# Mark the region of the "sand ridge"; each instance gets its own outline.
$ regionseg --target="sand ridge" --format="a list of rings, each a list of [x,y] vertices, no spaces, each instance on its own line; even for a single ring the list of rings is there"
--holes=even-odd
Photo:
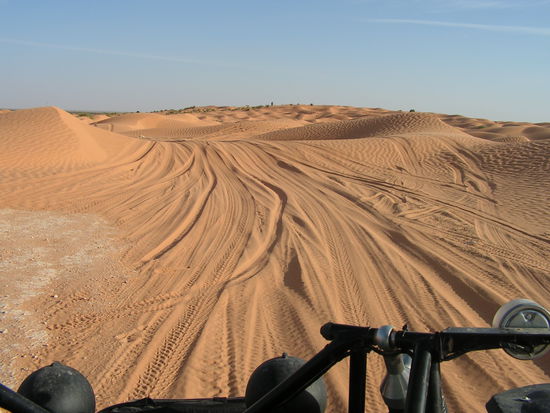
[[[419,113],[399,113],[397,114],[388,115],[377,117],[367,117],[350,120],[343,120],[335,122],[319,123],[309,125],[305,127],[292,128],[294,130],[280,130],[267,134],[263,134],[257,137],[258,139],[271,140],[314,140],[353,139],[379,136],[377,137],[392,135],[417,133],[421,132],[425,133],[454,134],[460,134],[460,131],[449,126],[441,121],[434,115]]]
[[[85,166],[97,165],[108,159],[121,158],[126,152],[131,152],[144,144],[120,135],[116,135],[91,126],[86,125],[68,113],[54,107],[46,107],[34,109],[13,111],[2,115],[2,143],[3,149],[0,153],[0,164],[2,168],[14,168],[20,171],[49,168],[65,170]]]
[[[97,214],[114,225],[128,249],[122,253],[122,262],[136,271],[119,282],[107,276],[101,288],[104,306],[76,306],[60,292],[60,303],[50,303],[47,312],[34,313],[37,322],[47,321],[48,347],[33,350],[36,356],[10,361],[20,380],[26,371],[59,359],[85,372],[96,390],[100,406],[142,397],[205,397],[243,394],[248,376],[259,363],[284,351],[307,359],[325,345],[318,328],[327,321],[377,326],[387,324],[431,331],[451,326],[487,326],[499,305],[513,298],[528,297],[549,307],[550,225],[547,214],[550,189],[550,124],[512,126],[455,116],[418,113],[399,113],[377,109],[299,105],[259,108],[208,108],[178,115],[130,114],[102,120],[92,127],[54,107],[0,115],[0,140],[12,152],[0,160],[0,208]],[[454,411],[480,411],[490,394],[513,386],[548,381],[550,366],[547,358],[534,363],[518,362],[497,351],[468,355],[443,367],[446,387],[461,390],[445,394]],[[347,401],[347,369],[343,363],[327,375],[331,412],[344,411]],[[381,359],[370,357],[367,402],[377,410],[384,410],[377,388],[384,372]],[[71,298],[88,293],[75,277]],[[495,125],[489,137],[476,134],[485,123]],[[33,160],[33,174],[24,172],[23,156]],[[55,166],[63,160],[70,166],[60,169]]]
[[[113,132],[125,132],[131,130],[138,130],[159,128],[174,129],[185,127],[208,126],[218,124],[218,122],[214,122],[202,121],[192,114],[184,114],[168,116],[159,114],[143,113],[132,113],[120,115],[112,118],[104,119],[94,123],[97,126],[104,127]]]

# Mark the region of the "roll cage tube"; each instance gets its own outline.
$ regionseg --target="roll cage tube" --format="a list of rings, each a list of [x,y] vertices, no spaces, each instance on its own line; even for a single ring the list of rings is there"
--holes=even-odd
[[[1,407],[13,413],[51,413],[50,411],[40,406],[27,398],[16,392],[12,390],[0,383],[0,407]]]
[[[353,413],[365,413],[365,398],[367,355],[372,351],[386,356],[405,352],[413,357],[409,379],[404,413],[440,413],[445,411],[441,390],[441,383],[439,366],[441,362],[450,360],[472,351],[495,349],[513,345],[528,353],[534,353],[537,346],[550,344],[550,330],[541,328],[451,328],[435,333],[425,333],[391,330],[388,341],[389,345],[382,349],[376,343],[377,328],[364,327],[327,323],[321,329],[322,336],[330,342],[298,370],[245,410],[244,413],[265,413],[291,399],[319,378],[337,363],[346,357],[350,357],[349,394],[349,403],[348,412]],[[7,387],[0,385],[0,406],[14,413],[51,413],[47,410]]]
[[[549,329],[519,328],[449,328],[440,332],[432,333],[424,333],[404,331],[392,331],[390,339],[394,352],[411,354],[413,360],[408,387],[405,413],[443,412],[439,363],[450,360],[472,351],[495,349],[512,344],[528,350],[544,344],[550,344],[550,333]],[[303,390],[320,377],[336,363],[346,357],[351,356],[348,413],[363,413],[365,408],[365,379],[357,380],[358,372],[366,371],[366,356],[370,351],[385,354],[375,343],[376,328],[354,326],[332,323],[328,323],[321,327],[321,335],[331,342],[297,371],[248,408],[244,413],[255,413],[266,412],[290,399]],[[362,352],[365,358],[357,357]]]

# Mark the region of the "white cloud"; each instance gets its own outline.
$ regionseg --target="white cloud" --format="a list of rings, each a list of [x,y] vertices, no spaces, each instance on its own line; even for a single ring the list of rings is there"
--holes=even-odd
[[[182,63],[202,65],[210,65],[220,67],[239,67],[228,63],[215,62],[192,59],[185,58],[174,56],[165,56],[139,53],[91,48],[78,47],[74,46],[63,45],[22,40],[6,38],[0,38],[0,43],[4,43],[17,45],[37,47],[55,49],[82,52],[100,54],[135,58]]]
[[[486,9],[486,10],[520,8],[534,8],[542,5],[546,5],[550,4],[550,0],[385,0],[384,4],[393,8],[404,8],[413,7],[418,10],[423,10],[427,12],[436,12],[438,13],[445,12],[466,11],[470,10],[475,11]],[[355,3],[364,4],[380,4],[379,0],[351,0]]]
[[[472,0],[455,0],[446,2],[445,6],[460,9],[483,9],[504,8],[513,7],[513,4],[509,3],[510,2],[496,0],[494,1]]]
[[[537,27],[498,25],[480,24],[468,23],[450,22],[426,20],[400,19],[366,19],[366,21],[385,24],[406,24],[421,25],[434,26],[449,27],[470,29],[501,32],[510,32],[535,35],[550,36],[550,28]]]
[[[491,9],[500,9],[523,8],[532,8],[546,4],[550,4],[550,0],[433,0],[426,2],[426,0],[417,0],[421,3],[432,3],[432,6],[438,7],[438,11],[476,10]]]

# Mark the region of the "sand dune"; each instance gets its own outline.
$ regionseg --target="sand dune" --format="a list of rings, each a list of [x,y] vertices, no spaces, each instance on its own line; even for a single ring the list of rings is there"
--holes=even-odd
[[[545,140],[550,138],[549,132],[548,123],[533,124],[524,122],[496,122],[484,119],[474,119],[468,118],[458,115],[439,115],[443,121],[453,126],[458,127],[466,131],[472,135],[491,140],[502,141],[503,138],[520,136],[529,140]]]
[[[268,140],[319,140],[354,139],[372,137],[382,137],[391,135],[410,134],[426,134],[465,135],[461,131],[446,124],[433,115],[414,113],[401,113],[377,117],[368,117],[350,120],[314,124],[288,130],[280,130],[257,136],[257,139]]]
[[[111,117],[105,114],[88,114],[86,115],[76,115],[79,119],[87,124],[96,123],[109,118]]]
[[[202,121],[192,114],[185,114],[169,116],[148,113],[140,114],[125,114],[103,120],[95,123],[96,126],[104,127],[113,132],[123,133],[132,130],[142,130],[159,128],[168,129],[174,129],[214,125],[219,123],[217,122]]]
[[[165,140],[176,140],[200,138],[205,139],[221,139],[226,140],[247,138],[264,132],[287,128],[304,124],[301,122],[287,119],[269,120],[239,120],[222,124],[217,121],[200,119],[195,115],[186,113],[165,116],[157,114],[128,114],[114,117],[95,123],[95,126],[132,137],[160,139]]]
[[[550,124],[501,123],[455,116],[330,106],[291,105],[259,108],[211,108],[178,115],[131,114],[105,119],[91,126],[54,107],[0,114],[0,195],[0,207],[16,242],[0,244],[5,274],[16,271],[29,280],[40,270],[53,275],[30,296],[8,290],[6,322],[34,324],[42,340],[25,339],[12,325],[0,340],[20,340],[24,358],[0,352],[0,380],[15,385],[31,370],[58,359],[86,373],[96,390],[99,407],[141,397],[204,397],[243,394],[250,374],[259,363],[284,351],[307,359],[325,345],[318,328],[327,321],[377,326],[388,324],[432,331],[450,326],[488,326],[496,309],[511,298],[528,297],[550,308],[550,222],[548,215],[550,184]],[[516,361],[500,351],[470,354],[443,367],[448,404],[453,411],[479,412],[491,394],[511,387],[550,380],[549,357],[533,363]],[[331,412],[344,411],[347,401],[347,369],[344,363],[327,374]],[[377,411],[385,411],[377,389],[385,369],[379,357],[369,357],[368,403]],[[30,211],[36,211],[38,222],[49,222],[61,245],[72,245],[54,253],[43,226],[33,234]],[[16,305],[29,313],[10,319],[10,311]],[[90,237],[108,253],[94,255]],[[28,251],[16,246],[33,236]],[[94,223],[95,232],[85,232],[86,222]]]
[[[2,150],[0,154],[0,170],[13,169],[19,172],[40,169],[49,169],[61,171],[101,164],[106,160],[122,159],[126,153],[131,153],[144,144],[128,138],[110,133],[84,124],[73,116],[55,107],[48,107],[36,109],[14,111],[2,115],[1,120],[2,130]]]

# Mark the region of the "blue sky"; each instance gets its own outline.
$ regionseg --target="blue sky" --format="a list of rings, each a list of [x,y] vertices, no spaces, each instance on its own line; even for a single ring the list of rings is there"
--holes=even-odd
[[[550,0],[352,0],[332,1],[312,0],[200,1],[140,0],[52,1],[0,0],[0,107],[19,108],[53,105],[69,110],[144,111],[200,105],[246,105],[298,103],[333,104],[436,112],[488,118],[493,120],[550,121]]]

